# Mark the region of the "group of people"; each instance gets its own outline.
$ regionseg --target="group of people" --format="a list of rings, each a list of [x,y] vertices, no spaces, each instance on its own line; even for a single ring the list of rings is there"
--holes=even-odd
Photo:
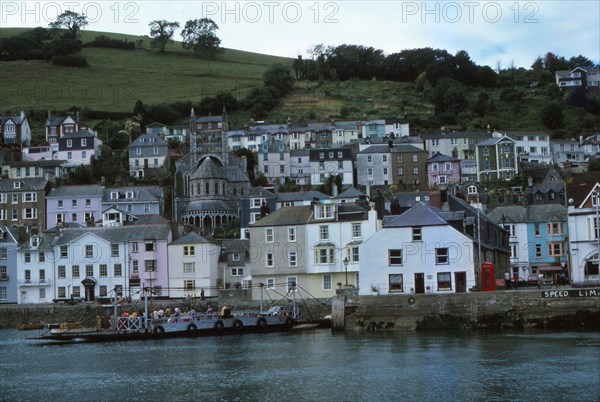
[[[155,308],[150,315],[150,319],[159,320],[167,318],[176,317],[188,316],[193,318],[197,318],[197,311],[192,307],[184,312],[177,306],[173,311],[169,306],[164,310],[161,308]],[[212,304],[208,304],[206,314],[208,317],[212,317],[213,309],[211,305]]]

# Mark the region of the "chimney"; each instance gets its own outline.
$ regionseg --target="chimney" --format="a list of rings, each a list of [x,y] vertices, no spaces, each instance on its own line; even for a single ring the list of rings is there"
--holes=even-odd
[[[491,127],[489,123],[487,125],[487,133],[490,134],[491,132]]]
[[[290,116],[288,116],[287,121],[287,128],[290,129],[292,128],[292,121]]]
[[[334,182],[332,182],[332,197],[334,198],[338,196],[338,191],[337,184]]]
[[[18,228],[18,235],[19,243],[23,243],[26,239],[26,230],[25,226],[21,223],[19,223]]]
[[[440,131],[442,135],[445,135],[446,133],[446,128],[445,126],[441,126]]]
[[[389,139],[388,142],[388,146],[390,150],[393,150],[394,146],[393,139]]]

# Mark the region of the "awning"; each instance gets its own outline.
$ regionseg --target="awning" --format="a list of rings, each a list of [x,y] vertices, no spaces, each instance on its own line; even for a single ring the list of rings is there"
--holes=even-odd
[[[560,266],[553,265],[551,266],[538,266],[538,270],[541,272],[548,271],[562,271],[564,267]]]

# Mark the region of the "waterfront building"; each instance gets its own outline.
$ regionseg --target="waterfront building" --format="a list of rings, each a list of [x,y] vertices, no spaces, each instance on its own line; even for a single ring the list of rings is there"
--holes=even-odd
[[[225,289],[240,288],[244,290],[244,294],[250,299],[252,291],[248,289],[252,288],[252,274],[250,260],[250,241],[247,239],[225,239],[222,241],[219,262],[219,275],[221,283],[220,289]]]
[[[27,304],[50,303],[56,298],[56,257],[53,244],[54,238],[54,233],[43,233],[33,230],[28,236],[21,226],[19,230],[20,245],[16,250],[16,269],[17,285],[14,290],[17,294],[17,302],[20,304]]]
[[[104,187],[99,185],[76,185],[74,186],[63,186],[52,188],[46,197],[46,229],[65,224],[77,224],[81,226],[94,226],[97,219],[100,219],[102,215],[102,207],[101,203],[104,192]]]
[[[271,211],[275,211],[277,203],[276,200],[276,195],[270,191],[261,187],[252,188],[252,189],[240,199],[240,238],[243,239],[248,237],[248,230],[249,226],[259,220],[264,215],[268,215]]]
[[[169,297],[176,298],[192,298],[199,297],[204,289],[204,296],[209,297],[218,295],[217,285],[219,274],[218,268],[221,246],[215,242],[204,237],[194,232],[190,232],[168,244],[168,253]]]
[[[17,290],[18,286],[17,263],[18,256],[17,252],[21,238],[19,234],[25,232],[24,228],[17,228],[6,226],[0,226],[0,304],[12,304],[18,302],[18,297]]]
[[[34,227],[40,229],[45,228],[46,209],[45,198],[45,194],[49,191],[50,187],[48,180],[41,178],[21,178],[19,179],[0,179],[0,225],[11,226],[15,224],[23,225],[29,230]]]
[[[569,242],[570,260],[570,278],[574,286],[581,286],[600,285],[599,263],[600,259],[600,182],[596,171],[574,175],[572,184],[567,185]]]

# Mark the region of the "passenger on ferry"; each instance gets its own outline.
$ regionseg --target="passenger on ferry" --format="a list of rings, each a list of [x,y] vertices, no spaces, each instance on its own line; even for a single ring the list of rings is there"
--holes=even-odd
[[[211,304],[209,304],[207,310],[206,315],[207,313],[207,316],[211,317],[212,315],[213,309]]]
[[[168,317],[171,316],[171,312],[172,312],[170,307],[167,307],[165,311],[165,315]]]
[[[181,315],[181,311],[180,308],[176,307],[174,311],[174,315],[175,317],[179,317]]]

